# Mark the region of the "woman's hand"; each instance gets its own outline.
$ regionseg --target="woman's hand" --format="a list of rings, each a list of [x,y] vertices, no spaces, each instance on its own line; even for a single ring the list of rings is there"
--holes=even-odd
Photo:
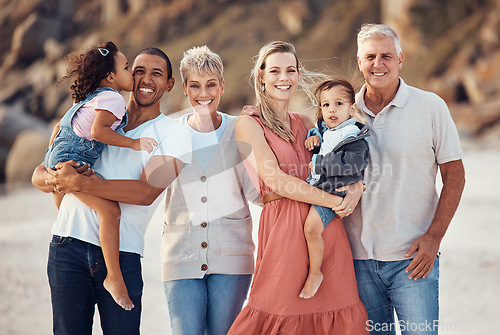
[[[363,183],[360,181],[337,189],[335,190],[340,192],[345,191],[346,195],[340,205],[332,208],[335,212],[335,213],[341,217],[345,217],[349,215],[353,212],[359,201],[363,193],[364,187]]]
[[[314,148],[315,147],[320,146],[321,142],[321,140],[319,136],[311,136],[305,140],[305,146],[308,150],[312,151]]]
[[[260,116],[260,110],[258,106],[256,105],[245,105],[240,113],[240,115],[241,115]]]

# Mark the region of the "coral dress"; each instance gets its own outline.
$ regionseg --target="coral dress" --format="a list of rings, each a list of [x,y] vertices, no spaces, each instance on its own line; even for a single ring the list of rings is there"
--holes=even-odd
[[[259,226],[256,266],[248,302],[233,324],[228,334],[232,335],[239,334],[302,334],[306,335],[323,334],[355,335],[368,334],[366,329],[368,316],[358,294],[350,246],[341,220],[337,215],[326,228],[323,233],[325,245],[322,269],[324,276],[323,282],[314,297],[310,299],[298,298],[307,277],[309,264],[308,253],[303,227],[311,205],[284,198],[265,203],[262,211]],[[262,125],[267,142],[275,154],[282,170],[286,173],[305,180],[309,174],[309,163],[312,155],[304,146],[307,131],[299,114],[290,113],[292,131],[296,138],[296,142],[287,142],[280,138],[256,119]],[[273,192],[260,180],[260,196]]]

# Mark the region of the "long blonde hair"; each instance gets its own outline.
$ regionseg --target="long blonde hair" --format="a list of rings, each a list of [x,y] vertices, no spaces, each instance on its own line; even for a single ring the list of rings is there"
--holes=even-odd
[[[251,73],[251,77],[253,80],[253,85],[258,106],[260,110],[260,119],[264,126],[268,127],[278,136],[286,141],[291,141],[295,142],[295,138],[289,125],[283,122],[278,116],[272,99],[265,90],[265,87],[261,80],[260,74],[260,70],[265,70],[267,57],[272,54],[277,53],[291,53],[295,56],[297,69],[299,73],[299,77],[298,86],[303,89],[312,102],[315,100],[312,85],[320,79],[325,79],[325,75],[308,71],[304,69],[297,56],[294,45],[288,42],[278,41],[273,41],[263,46],[260,50],[257,56],[254,57],[254,66]]]

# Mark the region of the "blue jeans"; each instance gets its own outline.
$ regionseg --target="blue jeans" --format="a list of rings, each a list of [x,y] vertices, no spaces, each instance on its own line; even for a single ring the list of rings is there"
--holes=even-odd
[[[409,273],[404,272],[412,259],[397,261],[354,260],[354,264],[359,295],[368,313],[368,319],[367,328],[371,334],[389,334],[394,335],[396,327],[394,317],[394,310],[397,315],[402,334],[438,334],[439,306],[438,298],[439,290],[439,259],[436,258],[432,271],[425,279],[412,280],[408,278]]]
[[[209,274],[200,279],[184,279],[164,282],[164,288],[170,316],[172,334],[179,335],[226,335],[232,324],[239,313],[247,296],[252,277],[251,275]]]
[[[101,248],[91,244],[69,237],[61,237],[54,235],[50,244],[47,270],[51,294],[53,314],[53,333],[59,335],[91,335],[96,303],[99,310],[102,331],[106,335],[112,335],[139,334],[143,283],[142,279],[140,255],[133,253],[120,252],[120,266],[129,295],[135,306],[131,311],[126,311],[117,304],[103,285],[107,272]]]

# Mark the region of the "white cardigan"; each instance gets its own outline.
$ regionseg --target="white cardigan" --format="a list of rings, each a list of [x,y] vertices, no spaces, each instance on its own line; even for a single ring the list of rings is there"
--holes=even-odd
[[[182,170],[174,182],[166,190],[166,202],[161,247],[162,281],[192,278],[201,278],[206,274],[252,274],[254,269],[254,245],[252,239],[252,222],[247,200],[258,201],[259,195],[248,177],[236,144],[234,128],[237,117],[228,115],[226,128],[214,156],[205,172],[201,169],[193,154],[191,165]],[[182,118],[177,120],[182,123]]]

